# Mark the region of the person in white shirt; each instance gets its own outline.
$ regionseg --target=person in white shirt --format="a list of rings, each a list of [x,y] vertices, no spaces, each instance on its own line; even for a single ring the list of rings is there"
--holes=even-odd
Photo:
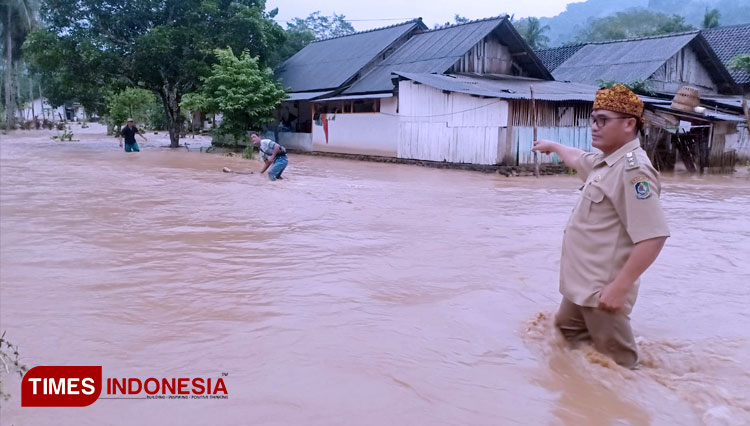
[[[268,170],[268,176],[271,181],[282,179],[282,174],[288,164],[286,149],[279,144],[269,139],[261,139],[258,133],[252,132],[250,135],[253,145],[260,150],[261,154],[262,154],[265,165],[261,171],[261,174]]]

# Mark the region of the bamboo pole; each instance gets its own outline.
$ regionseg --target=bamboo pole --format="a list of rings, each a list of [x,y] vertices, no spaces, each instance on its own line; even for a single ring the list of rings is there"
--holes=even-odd
[[[44,99],[42,90],[40,81],[38,84],[39,93],[40,97],[40,106],[43,119],[46,119],[47,117],[46,112],[44,106]]]
[[[533,145],[533,141],[537,141],[537,114],[534,93],[533,85],[531,85],[530,88],[532,122],[533,124],[533,136],[532,147]],[[533,150],[535,169],[535,175],[538,179],[540,175],[539,159],[537,152]]]
[[[33,81],[31,73],[27,71],[27,72],[29,80],[29,91],[31,106],[31,119],[34,123],[36,119],[36,115],[34,103],[33,85]]]

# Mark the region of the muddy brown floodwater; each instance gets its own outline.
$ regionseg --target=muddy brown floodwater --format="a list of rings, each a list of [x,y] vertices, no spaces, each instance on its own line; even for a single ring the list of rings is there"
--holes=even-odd
[[[19,380],[4,378],[13,399],[2,402],[2,425],[203,424],[242,425],[740,425],[750,423],[750,180],[734,177],[664,177],[663,202],[673,234],[656,264],[644,275],[640,296],[632,316],[643,364],[641,371],[623,370],[589,349],[566,350],[549,321],[560,300],[557,282],[562,231],[576,200],[579,183],[575,177],[513,178],[469,172],[292,155],[286,181],[271,183],[258,175],[223,174],[220,169],[260,170],[259,163],[218,155],[158,148],[160,141],[147,143],[140,154],[126,155],[95,126],[78,132],[81,142],[61,143],[50,140],[48,132],[14,132],[0,141],[0,321],[7,338],[18,344],[26,365],[102,365],[104,377],[217,377],[225,371],[229,399],[200,401],[100,400],[86,408],[20,408]]]

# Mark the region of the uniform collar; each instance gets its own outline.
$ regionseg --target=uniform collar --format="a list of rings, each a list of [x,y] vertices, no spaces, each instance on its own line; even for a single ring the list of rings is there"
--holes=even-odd
[[[614,152],[603,159],[610,167],[623,157],[626,153],[630,152],[640,147],[640,141],[638,137],[627,143]]]

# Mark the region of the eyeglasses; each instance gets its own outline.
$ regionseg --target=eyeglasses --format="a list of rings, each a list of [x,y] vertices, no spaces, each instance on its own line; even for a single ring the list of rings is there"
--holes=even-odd
[[[589,117],[589,122],[592,127],[596,123],[597,127],[602,128],[606,126],[607,120],[611,120],[624,119],[634,118],[635,117],[622,116],[616,117],[596,116],[598,117],[592,116]]]

